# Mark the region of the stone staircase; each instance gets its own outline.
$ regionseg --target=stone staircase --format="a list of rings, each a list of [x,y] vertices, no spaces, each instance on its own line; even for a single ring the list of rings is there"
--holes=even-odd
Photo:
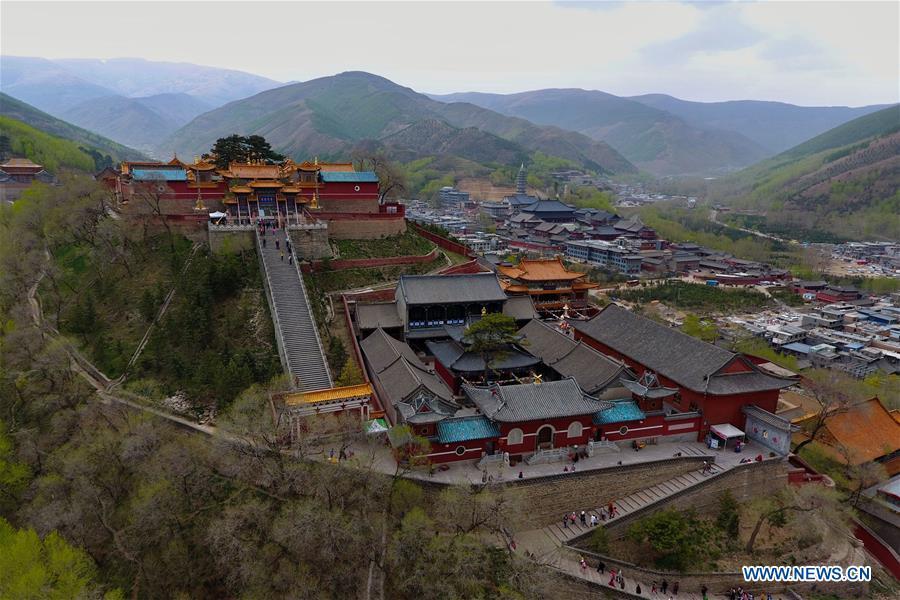
[[[285,235],[283,231],[267,232],[265,248],[257,230],[256,240],[279,349],[282,364],[294,383],[299,382],[300,389],[307,391],[330,388],[333,384],[301,274],[296,259],[290,265],[287,252],[281,260],[281,253],[285,248]],[[280,240],[280,249],[275,248],[275,239]]]
[[[612,502],[616,509],[616,516],[605,521],[599,521],[599,526],[611,524],[635,512],[664,501],[672,496],[729,470],[728,468],[715,464],[713,456],[693,447],[682,447],[677,450],[685,456],[709,456],[711,471],[704,474],[701,469],[683,474],[661,482],[656,485],[638,491]],[[600,518],[600,507],[589,510],[583,508],[576,511],[578,517],[574,525],[570,523],[567,528],[562,525],[562,511],[558,521],[546,527],[542,530],[555,546],[561,546],[580,536],[587,534],[593,529],[590,525],[590,515],[593,514]],[[586,511],[587,527],[580,524],[580,510]]]

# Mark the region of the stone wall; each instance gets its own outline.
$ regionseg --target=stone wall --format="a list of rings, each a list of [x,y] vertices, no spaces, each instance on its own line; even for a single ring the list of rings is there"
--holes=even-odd
[[[383,266],[405,265],[426,263],[435,260],[439,255],[438,249],[434,249],[426,255],[408,255],[387,257],[371,258],[347,259],[338,259],[330,261],[329,266],[330,270],[340,270],[358,268],[369,268]],[[317,272],[321,271],[324,265],[322,261],[313,261],[309,263],[301,265],[301,269],[304,273]]]
[[[768,494],[787,485],[788,463],[780,458],[757,463],[751,463],[735,466],[729,471],[672,495],[665,503],[650,506],[625,515],[609,525],[607,529],[613,539],[623,537],[627,531],[629,525],[640,518],[663,509],[671,509],[684,510],[693,509],[699,512],[715,512],[718,508],[719,495],[728,489],[738,502],[744,502],[760,495]]]
[[[518,499],[527,511],[528,529],[539,528],[558,521],[563,513],[597,508],[639,490],[688,472],[699,470],[705,459],[701,457],[681,457],[643,463],[618,466],[608,468],[524,479],[515,479],[516,473],[515,467],[508,468],[508,476],[514,478],[501,484],[517,491]],[[426,490],[438,492],[446,485],[417,478]]]
[[[374,218],[370,219],[361,218],[349,220],[337,219],[328,221],[330,238],[339,239],[376,239],[401,234],[406,231],[406,221],[402,218]]]
[[[216,253],[227,253],[245,250],[255,249],[254,231],[217,231],[208,229],[207,234],[208,241],[211,252]]]
[[[323,228],[319,229],[288,229],[292,243],[298,260],[309,260],[320,259],[332,256],[332,251],[328,241],[330,225],[328,229]]]

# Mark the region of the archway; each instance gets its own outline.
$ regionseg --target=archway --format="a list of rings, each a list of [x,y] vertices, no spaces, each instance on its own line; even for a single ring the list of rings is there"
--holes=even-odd
[[[554,431],[552,426],[546,425],[538,429],[536,441],[536,449],[549,449],[553,448],[553,435]]]

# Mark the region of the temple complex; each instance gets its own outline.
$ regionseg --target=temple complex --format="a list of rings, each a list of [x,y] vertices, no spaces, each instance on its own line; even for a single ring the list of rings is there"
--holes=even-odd
[[[145,205],[150,205],[155,216],[174,222],[192,222],[205,225],[210,213],[216,213],[216,225],[250,226],[260,221],[299,223],[318,221],[328,223],[329,236],[343,238],[373,238],[405,232],[404,206],[396,203],[380,203],[379,178],[371,171],[356,171],[351,163],[329,163],[316,160],[297,163],[289,159],[277,164],[232,162],[225,169],[201,159],[188,163],[174,157],[169,162],[123,162],[119,170],[106,169],[96,177],[116,193],[118,199],[125,204],[133,204],[132,210],[147,212]]]
[[[597,284],[585,281],[587,273],[572,271],[566,268],[561,259],[559,257],[550,259],[522,259],[516,266],[499,266],[498,271],[501,278],[501,286],[508,295],[527,295],[531,297],[536,309],[542,312],[551,311],[560,311],[567,307],[574,310],[588,308],[588,290],[598,288]]]

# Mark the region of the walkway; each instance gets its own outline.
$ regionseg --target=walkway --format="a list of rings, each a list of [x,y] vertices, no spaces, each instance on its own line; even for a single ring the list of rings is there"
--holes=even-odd
[[[597,561],[584,553],[588,568],[583,570],[578,562],[579,550],[567,545],[574,539],[593,530],[589,523],[591,513],[599,517],[599,507],[590,510],[580,507],[561,507],[559,521],[540,529],[523,532],[517,538],[517,549],[523,553],[528,552],[536,561],[564,572],[577,578],[607,586],[610,577],[608,571],[601,575],[596,571]],[[598,527],[612,524],[634,513],[655,505],[663,504],[677,494],[704,483],[729,471],[739,464],[741,459],[754,457],[752,447],[741,453],[709,450],[700,444],[686,444],[677,448],[685,456],[708,456],[719,462],[712,463],[710,473],[703,473],[702,468],[677,476],[614,501],[616,516],[601,522]],[[634,597],[655,598],[667,598],[672,594],[650,594],[652,581],[635,580],[625,569],[625,593]],[[580,516],[580,510],[586,510],[588,525],[582,527],[579,517],[574,525],[570,523],[568,527],[562,526],[562,514],[573,511]],[[699,590],[682,590],[677,598],[700,599]],[[636,583],[641,585],[641,595],[636,594]],[[669,580],[670,585],[675,582],[674,578]]]
[[[263,234],[267,243],[263,246],[263,237],[257,230],[256,239],[275,329],[282,364],[295,383],[299,383],[300,390],[308,391],[330,388],[333,384],[301,274],[295,256],[292,265],[285,251],[285,233],[280,230]],[[277,239],[280,247],[276,248]]]

